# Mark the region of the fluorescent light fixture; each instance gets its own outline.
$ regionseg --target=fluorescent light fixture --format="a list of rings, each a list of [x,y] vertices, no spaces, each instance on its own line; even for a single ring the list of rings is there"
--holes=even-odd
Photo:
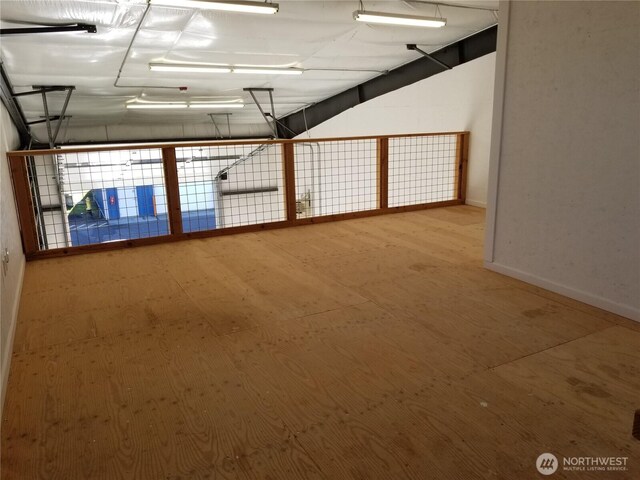
[[[168,63],[150,63],[148,68],[152,71],[169,72],[180,72],[187,73],[191,72],[196,73],[230,73],[232,68],[224,66],[192,64]]]
[[[249,74],[257,74],[280,75],[300,75],[305,71],[301,69],[291,68],[283,68],[261,67],[234,67],[233,70],[234,73]]]
[[[439,28],[446,25],[446,19],[444,18],[430,17],[396,14],[359,10],[354,12],[354,19],[365,23],[382,24],[405,26],[424,27]]]
[[[148,68],[152,71],[169,72],[198,73],[232,73],[278,75],[301,75],[305,70],[294,68],[264,67],[252,66],[244,66],[235,67],[223,65],[190,64],[172,63],[150,63]]]
[[[235,109],[244,108],[244,103],[223,103],[217,102],[219,103],[190,103],[188,108],[205,109]]]
[[[126,109],[185,109],[189,107],[186,103],[182,102],[183,103],[132,103],[126,104]]]
[[[280,6],[276,3],[272,3],[253,1],[220,1],[198,0],[150,0],[150,5],[159,5],[169,7],[190,8],[208,10],[217,10],[242,13],[269,14],[274,14],[278,12]]]

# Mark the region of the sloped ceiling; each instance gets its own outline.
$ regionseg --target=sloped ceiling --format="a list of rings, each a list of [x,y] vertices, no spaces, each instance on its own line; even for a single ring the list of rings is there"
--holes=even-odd
[[[358,9],[358,1],[320,1],[280,0],[280,11],[274,15],[256,15],[156,6],[151,6],[134,38],[147,6],[144,0],[59,1],[55,0],[2,0],[0,14],[3,28],[41,24],[89,23],[97,25],[97,33],[12,35],[3,37],[0,48],[3,63],[16,91],[30,90],[33,85],[72,85],[76,87],[67,112],[72,127],[155,124],[210,124],[206,111],[134,111],[125,109],[125,102],[138,98],[163,101],[201,100],[205,101],[243,99],[247,107],[232,114],[233,127],[252,134],[269,132],[245,87],[274,88],[275,108],[278,117],[324,99],[419,57],[416,52],[406,50],[405,43],[415,43],[428,53],[497,23],[497,0],[448,2],[437,7],[448,22],[444,28],[436,29],[366,25],[353,20],[352,12]],[[305,68],[303,76],[151,72],[148,63],[161,61]],[[399,1],[367,2],[364,7],[369,10],[433,16],[437,6],[428,3]],[[38,120],[43,113],[41,97],[33,95],[19,98],[28,120]],[[51,93],[51,114],[59,113],[64,97],[63,93]],[[122,64],[122,71],[118,83],[114,84]],[[188,89],[182,93],[177,89],[184,86]]]

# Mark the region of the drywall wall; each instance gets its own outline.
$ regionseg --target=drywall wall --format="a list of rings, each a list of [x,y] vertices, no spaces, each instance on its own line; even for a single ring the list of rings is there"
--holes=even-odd
[[[498,111],[502,116],[500,128],[494,128],[495,139],[491,162],[491,183],[496,189],[490,197],[486,260],[488,267],[640,321],[640,83],[640,2],[511,2],[501,6],[502,31],[498,43],[496,85],[504,85],[503,92],[496,92]]]
[[[309,130],[309,134],[302,134],[297,138],[312,137],[325,137],[455,131],[469,130],[471,134],[469,156],[469,166],[467,200],[469,204],[484,206],[486,202],[486,190],[488,170],[493,100],[494,71],[496,54],[492,53],[421,81],[386,94],[350,109]]]
[[[218,228],[239,226],[280,221],[286,220],[283,175],[282,148],[278,145],[254,146],[251,152],[235,162],[227,171],[225,180],[216,176],[214,189],[216,196],[216,220]],[[263,189],[272,190],[254,193],[238,193]]]
[[[19,147],[19,141],[18,134],[5,107],[0,102],[0,257],[7,248],[9,255],[9,261],[5,269],[0,265],[0,363],[1,382],[0,415],[4,402],[12,350],[13,337],[17,317],[19,300],[24,272],[25,262],[21,242],[12,187],[6,155],[6,151],[15,149]]]

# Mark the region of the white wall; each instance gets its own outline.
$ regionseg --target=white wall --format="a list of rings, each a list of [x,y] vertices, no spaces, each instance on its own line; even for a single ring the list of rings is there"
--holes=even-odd
[[[179,188],[181,208],[181,212],[209,210],[215,208],[215,200],[214,183],[212,177],[208,180],[188,183],[180,183]]]
[[[420,133],[469,130],[471,134],[469,156],[467,203],[481,206],[485,206],[493,103],[493,87],[496,54],[492,53],[429,78],[378,97],[346,111],[309,130],[311,138],[385,134]],[[297,138],[307,138],[306,132]]]
[[[0,268],[0,369],[1,377],[0,390],[0,418],[4,402],[12,352],[12,348],[25,263],[21,242],[11,180],[6,155],[6,150],[13,150],[19,147],[19,140],[17,132],[4,105],[0,104],[0,249],[2,253],[8,248],[10,259],[6,273]]]
[[[495,188],[488,210],[487,267],[640,321],[640,34],[640,2],[512,2],[500,6],[502,24],[498,48],[496,84],[505,90],[496,89],[497,114],[503,116],[494,129],[494,148],[492,152],[491,183]]]
[[[282,221],[286,219],[283,179],[282,149],[280,145],[270,145],[229,170],[227,180],[219,181],[219,193],[266,188],[277,188],[277,191],[257,193],[226,195],[218,195],[216,205],[216,216],[217,228],[238,226]],[[254,149],[258,146],[253,144]]]
[[[296,188],[296,199],[300,201],[308,199],[310,203],[310,210],[308,206],[304,216],[316,216],[338,214],[359,211],[377,209],[377,158],[376,141],[368,139],[343,142],[305,142],[294,145]]]

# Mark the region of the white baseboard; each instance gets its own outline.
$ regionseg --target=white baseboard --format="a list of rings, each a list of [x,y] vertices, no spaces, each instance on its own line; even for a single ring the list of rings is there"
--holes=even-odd
[[[466,199],[465,202],[465,204],[473,206],[482,208],[486,208],[486,202],[475,201],[475,200]]]
[[[11,323],[9,327],[9,332],[7,338],[7,344],[3,346],[1,378],[0,419],[2,418],[2,414],[6,393],[11,361],[19,307],[23,283],[26,262],[23,260],[17,279],[18,283],[18,287],[15,298],[16,300],[13,306],[11,314]]]
[[[561,284],[506,266],[493,262],[488,262],[484,261],[484,266],[488,269],[523,281],[545,289],[602,309],[633,320],[640,322],[640,309],[636,308],[632,306],[613,302],[605,298]]]

